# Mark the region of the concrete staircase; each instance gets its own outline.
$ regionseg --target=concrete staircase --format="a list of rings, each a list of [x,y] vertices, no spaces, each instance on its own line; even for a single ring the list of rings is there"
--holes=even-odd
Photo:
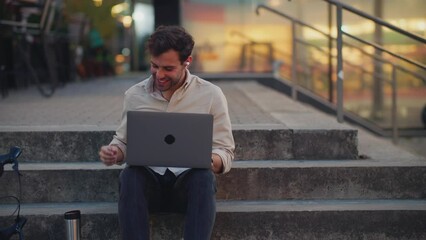
[[[212,239],[426,239],[426,164],[396,164],[391,161],[380,161],[376,159],[358,159],[358,131],[354,129],[311,129],[305,130],[284,128],[279,125],[247,126],[241,125],[233,128],[237,147],[236,152],[237,159],[230,173],[218,176],[217,217]],[[19,160],[22,178],[21,214],[29,219],[24,229],[27,239],[64,239],[65,233],[63,214],[67,211],[78,209],[82,212],[82,239],[119,239],[117,212],[118,186],[118,176],[122,167],[104,167],[97,159],[97,152],[100,146],[109,142],[113,131],[33,131],[29,132],[1,132],[0,137],[1,146],[20,145],[24,151]],[[169,214],[152,216],[153,232],[152,239],[181,239],[182,215]],[[0,181],[1,195],[17,195],[18,182],[9,165]],[[0,208],[0,226],[12,225],[13,219],[10,215],[17,206],[13,201],[3,199]],[[0,152],[6,152],[8,148],[2,148]]]
[[[237,148],[235,165],[229,174],[218,176],[217,215],[212,239],[280,239],[426,239],[426,160],[417,158],[388,143],[366,135],[363,130],[336,123],[335,119],[315,111],[253,81],[217,82],[227,97]],[[111,126],[116,125],[121,113],[122,93],[138,79],[102,79],[67,86],[49,101],[31,96],[21,95],[17,99],[8,98],[7,105],[0,105],[7,114],[0,116],[0,153],[6,153],[13,144],[22,147],[23,153],[19,159],[22,176],[21,214],[29,219],[24,229],[27,240],[64,239],[65,229],[63,214],[67,211],[78,209],[82,211],[82,240],[119,239],[117,212],[118,186],[118,177],[122,167],[105,167],[97,160],[99,146],[109,143],[113,133]],[[181,239],[182,216],[171,214],[152,216],[152,239]],[[9,165],[0,180],[0,196],[19,195],[17,177]],[[0,227],[12,225],[14,218],[10,216],[16,208],[16,203],[9,199],[2,199],[0,203]]]

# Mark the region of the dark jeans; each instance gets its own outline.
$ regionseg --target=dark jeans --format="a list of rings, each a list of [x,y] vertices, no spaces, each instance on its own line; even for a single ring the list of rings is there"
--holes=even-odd
[[[149,239],[149,214],[161,212],[178,212],[185,214],[185,219],[184,240],[205,240],[210,239],[215,219],[216,207],[215,197],[216,189],[216,180],[214,175],[210,169],[190,169],[181,174],[177,177],[169,170],[163,175],[158,174],[148,168],[144,167],[127,166],[120,174],[120,195],[118,208],[119,212],[119,220],[122,239],[129,240],[136,240]]]

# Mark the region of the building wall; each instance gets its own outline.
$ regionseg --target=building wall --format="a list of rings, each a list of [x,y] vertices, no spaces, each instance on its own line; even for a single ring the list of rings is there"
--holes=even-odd
[[[291,59],[291,26],[288,20],[263,10],[260,15],[256,15],[255,9],[258,4],[264,4],[272,7],[290,16],[301,20],[328,33],[330,30],[328,26],[328,6],[324,1],[312,0],[266,0],[262,1],[226,0],[181,0],[181,24],[192,33],[196,41],[194,71],[213,72],[260,71],[270,71],[272,67],[270,49],[273,48],[272,59],[288,63]],[[426,9],[426,0],[411,0],[405,1],[387,0],[382,3],[383,19],[404,29],[426,37],[426,17],[422,10]],[[373,40],[374,24],[370,21],[363,20],[352,14],[344,13],[344,20],[345,27],[348,32]],[[383,41],[395,51],[413,55],[421,47],[398,35],[384,30]],[[343,0],[342,2],[373,15],[374,11],[374,1],[368,0]],[[298,34],[305,39],[325,45],[327,40],[322,36],[307,29],[298,29]],[[335,21],[335,13],[332,13],[333,25]],[[421,60],[422,55],[418,54],[415,58]],[[335,28],[330,31],[335,33]]]

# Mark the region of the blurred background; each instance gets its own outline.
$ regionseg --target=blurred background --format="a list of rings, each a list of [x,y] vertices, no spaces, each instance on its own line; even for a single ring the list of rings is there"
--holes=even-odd
[[[53,91],[42,85],[55,79],[55,85],[63,85],[72,81],[83,81],[98,77],[123,75],[133,72],[149,71],[149,63],[144,46],[148,36],[160,25],[182,25],[193,35],[196,43],[193,54],[194,61],[189,70],[198,74],[244,74],[274,73],[278,79],[291,81],[322,100],[335,105],[337,92],[336,55],[337,19],[336,6],[326,1],[308,0],[97,0],[3,0],[0,4],[0,87],[3,97],[7,96],[7,90],[24,88],[35,82],[43,94],[49,96]],[[344,70],[344,110],[360,117],[367,125],[371,123],[381,129],[397,128],[413,132],[426,128],[426,82],[425,78],[426,46],[424,42],[426,35],[426,0],[342,0],[337,1],[419,37],[420,41],[377,22],[349,11],[343,12],[341,29],[347,34],[343,44]],[[266,6],[269,10],[257,12],[259,4]],[[392,90],[396,89],[397,102],[393,103]],[[396,123],[391,116],[396,103]],[[396,88],[391,80],[396,77]]]

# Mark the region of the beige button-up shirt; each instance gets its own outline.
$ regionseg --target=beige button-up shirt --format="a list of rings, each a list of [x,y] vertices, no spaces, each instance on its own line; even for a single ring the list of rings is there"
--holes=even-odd
[[[121,123],[118,128],[110,144],[115,144],[120,148],[126,159],[127,125],[127,111],[152,111],[212,114],[214,118],[213,125],[213,138],[212,153],[218,154],[221,158],[223,163],[223,173],[227,172],[231,169],[235,146],[231,126],[226,98],[219,87],[194,75],[191,75],[187,70],[187,77],[183,85],[175,91],[169,102],[161,96],[161,93],[155,90],[152,76],[133,86],[125,92],[124,104]],[[172,168],[168,168],[177,176],[187,168]],[[159,167],[150,167],[156,172],[160,174],[164,174],[167,168]]]

